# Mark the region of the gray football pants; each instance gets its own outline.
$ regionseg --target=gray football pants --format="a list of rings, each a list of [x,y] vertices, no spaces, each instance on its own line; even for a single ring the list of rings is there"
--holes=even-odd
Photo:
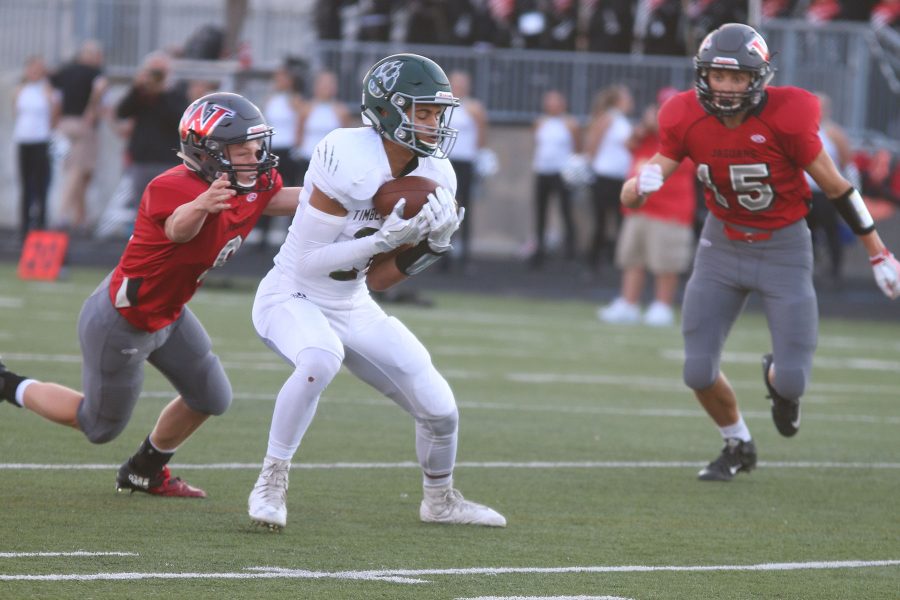
[[[85,302],[79,318],[78,329],[83,358],[82,374],[84,398],[79,407],[77,417],[81,430],[92,443],[105,443],[117,437],[127,424],[140,395],[144,378],[144,362],[148,362],[155,367],[170,381],[189,407],[199,412],[214,415],[223,414],[232,401],[231,385],[217,356],[211,352],[211,341],[200,322],[186,306],[176,322],[153,333],[136,329],[119,314],[110,301],[108,276]]]
[[[812,277],[813,257],[810,231],[804,219],[772,233],[771,239],[751,243],[731,240],[725,235],[722,222],[709,213],[700,237],[692,274],[687,284],[682,308],[682,331],[685,345],[684,380],[687,386],[700,391],[712,385],[719,374],[721,354],[727,336],[734,322],[742,311],[751,292],[758,292],[767,319],[775,365],[774,388],[784,398],[798,398],[803,395],[810,377],[814,351],[817,343],[818,309]]]

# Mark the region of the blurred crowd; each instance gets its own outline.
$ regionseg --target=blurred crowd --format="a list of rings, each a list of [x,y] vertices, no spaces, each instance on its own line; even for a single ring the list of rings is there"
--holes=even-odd
[[[316,14],[319,39],[339,39],[554,50],[681,55],[693,52],[705,34],[727,22],[748,22],[747,0],[457,0],[318,0]],[[761,0],[762,19],[793,18],[818,23],[837,20],[868,21],[876,28],[889,27],[900,29],[900,0]]]
[[[189,102],[220,87],[222,81],[178,78],[173,69],[173,51],[154,51],[144,58],[129,83],[113,91],[104,71],[104,51],[96,41],[86,41],[72,59],[51,71],[40,56],[27,58],[13,99],[20,194],[19,229],[22,241],[30,229],[58,228],[80,236],[124,239],[129,235],[141,191],[152,178],[178,163],[178,122]],[[604,269],[616,268],[623,273],[622,297],[608,319],[640,319],[634,305],[643,292],[644,278],[655,281],[655,298],[648,322],[667,325],[672,319],[671,307],[679,276],[690,264],[670,249],[676,245],[688,248],[705,214],[692,173],[677,179],[643,211],[623,211],[619,204],[619,189],[656,147],[655,118],[658,105],[677,90],[661,90],[656,102],[636,107],[631,90],[619,83],[595,91],[590,115],[583,122],[568,112],[570,100],[562,90],[545,90],[540,111],[533,122],[530,160],[534,227],[524,253],[531,269],[544,269],[550,260],[576,262],[591,281]],[[272,142],[286,185],[301,185],[315,144],[334,128],[360,124],[356,110],[339,100],[336,75],[326,70],[313,71],[289,58],[272,73],[265,94],[254,99],[277,132]],[[358,36],[372,39],[380,23],[393,22],[392,11],[406,10],[408,19],[425,19],[409,30],[428,39],[465,43],[484,41],[482,27],[505,14],[505,23],[519,23],[514,34],[508,26],[504,43],[544,44],[523,34],[544,29],[523,27],[529,10],[542,12],[544,28],[568,10],[580,20],[585,9],[589,23],[604,11],[633,5],[629,2],[468,2],[354,2],[362,17],[380,14],[385,18],[360,18]],[[444,268],[468,269],[473,242],[470,228],[481,210],[476,200],[489,191],[483,186],[502,168],[491,146],[489,115],[484,105],[471,95],[470,73],[449,72],[453,90],[462,100],[450,124],[460,132],[451,160],[458,177],[457,199],[468,211],[452,257],[442,262]],[[886,149],[852,148],[839,125],[829,118],[828,99],[823,97],[823,140],[836,161],[867,197],[900,207],[900,159]],[[828,203],[814,201],[810,222],[824,269],[837,282],[841,272],[841,247],[853,240]],[[111,196],[97,199],[90,207],[88,193],[98,165],[111,161],[121,161],[121,177]],[[289,223],[282,219],[262,220],[249,241],[263,248],[279,246]],[[200,30],[176,56],[212,53],[220,40]],[[121,137],[124,154],[110,157],[97,131],[104,124]],[[849,15],[866,3],[805,2],[804,12],[831,3]],[[647,239],[672,239],[662,257],[640,248]],[[732,4],[726,1],[689,3],[704,15]],[[439,17],[456,25],[429,32],[426,25]],[[660,0],[646,4],[656,12],[683,3]],[[768,3],[770,11],[778,3],[780,12],[799,10],[800,2]],[[60,200],[47,206],[52,183]],[[490,12],[491,19],[478,18],[478,10]],[[645,52],[659,47],[645,43]],[[343,3],[320,3],[335,8]]]

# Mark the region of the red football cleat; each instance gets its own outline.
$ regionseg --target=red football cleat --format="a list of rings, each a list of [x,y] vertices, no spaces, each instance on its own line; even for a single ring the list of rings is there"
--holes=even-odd
[[[173,497],[186,497],[203,498],[207,497],[206,492],[185,482],[179,477],[172,477],[167,465],[153,478],[145,477],[134,472],[129,462],[125,462],[119,470],[116,480],[116,492],[137,491],[155,495]]]

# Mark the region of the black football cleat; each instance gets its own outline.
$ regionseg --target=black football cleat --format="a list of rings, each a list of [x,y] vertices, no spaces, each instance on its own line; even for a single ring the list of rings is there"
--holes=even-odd
[[[755,445],[752,440],[745,442],[735,438],[730,438],[725,441],[725,445],[718,457],[698,473],[698,479],[704,481],[730,481],[739,472],[750,472],[756,467],[757,457]]]
[[[119,469],[116,479],[116,490],[120,493],[128,491],[132,492],[138,491],[152,495],[174,497],[183,497],[204,498],[208,495],[202,489],[189,485],[179,477],[172,477],[167,465],[153,477],[146,477],[135,472],[128,460]]]
[[[800,421],[800,403],[799,399],[792,400],[786,399],[779,395],[769,381],[768,375],[773,361],[773,355],[769,353],[762,356],[762,365],[764,382],[768,391],[767,398],[771,400],[771,409],[773,421],[779,433],[786,437],[792,437],[799,431]]]
[[[15,406],[20,407],[15,400],[16,389],[18,385],[24,378],[14,374],[5,367],[4,363],[0,359],[0,401],[6,400]]]

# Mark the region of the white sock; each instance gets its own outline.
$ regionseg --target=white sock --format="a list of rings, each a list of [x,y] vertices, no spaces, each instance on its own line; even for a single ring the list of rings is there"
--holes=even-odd
[[[24,407],[24,397],[25,389],[31,384],[37,381],[33,379],[25,379],[17,386],[15,394],[15,401],[18,406]]]
[[[739,413],[739,418],[737,422],[731,425],[723,427],[718,427],[723,439],[735,438],[745,442],[752,440],[749,430],[744,422],[743,418]]]

